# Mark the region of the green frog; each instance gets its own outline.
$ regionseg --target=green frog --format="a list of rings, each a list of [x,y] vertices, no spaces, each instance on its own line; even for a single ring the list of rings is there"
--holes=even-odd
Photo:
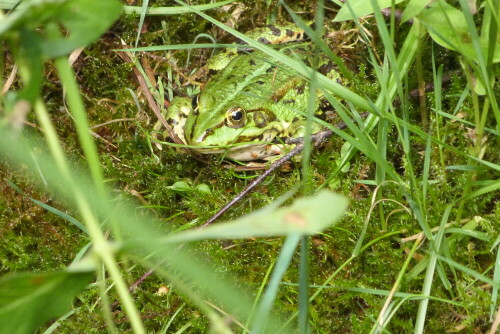
[[[307,81],[296,74],[293,70],[283,66],[261,51],[238,50],[234,48],[216,56],[208,62],[208,68],[218,71],[208,81],[199,95],[193,98],[177,97],[173,99],[165,117],[167,122],[181,141],[195,151],[204,154],[224,154],[224,158],[245,162],[261,160],[271,160],[284,154],[290,148],[284,144],[285,139],[303,136],[306,122],[305,117],[309,95],[309,86]],[[261,42],[269,44],[288,43],[280,49],[287,54],[293,54],[304,60],[311,56],[311,43],[304,42],[305,36],[303,31],[289,27],[269,26],[253,32],[252,36]],[[313,123],[313,134],[322,129],[317,123]],[[315,109],[320,110],[320,102],[317,98]]]

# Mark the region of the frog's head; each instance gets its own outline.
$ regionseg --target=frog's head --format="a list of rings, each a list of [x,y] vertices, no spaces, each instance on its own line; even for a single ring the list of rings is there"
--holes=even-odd
[[[168,111],[166,119],[180,139],[197,151],[203,153],[227,153],[229,158],[245,161],[263,159],[273,155],[280,154],[276,148],[271,149],[268,144],[283,130],[281,122],[277,122],[273,112],[263,107],[259,107],[250,110],[243,107],[234,102],[224,106],[217,105],[216,100],[209,94],[202,93],[193,99],[185,98],[174,98]]]

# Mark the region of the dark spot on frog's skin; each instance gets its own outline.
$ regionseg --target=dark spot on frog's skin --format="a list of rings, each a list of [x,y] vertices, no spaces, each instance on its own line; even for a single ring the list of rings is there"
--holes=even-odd
[[[309,67],[313,67],[312,66],[311,62],[309,58],[308,58],[304,60],[304,64]]]
[[[281,30],[276,27],[273,25],[269,25],[268,27],[273,35],[275,36],[279,36],[281,34]]]
[[[274,71],[275,67],[276,66],[273,66],[269,67],[266,71],[266,73],[270,73],[270,72]]]
[[[256,64],[254,60],[252,58],[251,60],[250,58],[249,63],[251,66],[255,66]]]
[[[228,81],[229,80],[235,77],[235,75],[231,74],[227,76]]]
[[[333,108],[329,102],[329,101],[325,99],[321,99],[320,102],[320,109],[324,111],[324,110],[328,110],[333,109]]]
[[[284,100],[283,103],[286,104],[292,104],[296,102],[294,99],[290,99],[288,100]]]
[[[214,130],[212,128],[208,128],[205,132],[202,137],[202,140],[205,140],[206,138],[214,133]]]
[[[239,55],[248,54],[254,52],[254,49],[248,48],[241,48],[236,51],[236,54]],[[248,43],[244,43],[242,44],[246,44]]]
[[[210,69],[208,73],[209,76],[211,76],[215,75],[218,71],[213,69]]]
[[[326,74],[332,71],[335,67],[333,63],[332,62],[328,62],[328,63],[321,65],[318,70],[321,74]]]
[[[255,138],[256,137],[240,136],[233,142],[236,143],[248,143],[256,141]]]
[[[243,45],[247,45],[248,43],[238,38],[237,40],[236,38],[236,43],[239,44]]]
[[[261,80],[260,80],[256,82],[257,84],[261,85],[265,84],[265,82]]]
[[[269,40],[265,39],[267,38],[261,37],[259,39],[258,37],[258,42],[265,44],[270,44]]]
[[[294,31],[290,29],[286,29],[285,32],[286,36],[288,37],[292,37],[294,35]]]
[[[306,84],[303,84],[294,88],[297,93],[298,94],[302,94],[304,93],[305,85]]]
[[[298,117],[294,117],[292,121],[292,122],[296,122],[300,120],[299,119]]]
[[[248,43],[239,39],[238,38],[235,42],[240,45],[242,45],[240,47],[228,53],[227,52],[228,56],[233,56],[251,53],[255,50],[254,49],[250,47],[245,47],[243,46],[248,45]]]

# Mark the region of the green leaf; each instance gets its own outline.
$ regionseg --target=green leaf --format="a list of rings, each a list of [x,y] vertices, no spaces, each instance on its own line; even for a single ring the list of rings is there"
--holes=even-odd
[[[189,183],[185,181],[176,181],[172,186],[168,186],[167,188],[177,192],[191,192],[193,189]]]
[[[206,184],[200,184],[195,187],[195,188],[198,192],[206,195],[211,193],[211,191],[210,187]]]
[[[193,230],[183,232],[173,235],[167,237],[164,241],[171,242],[183,242],[207,239],[232,239],[254,237],[283,236],[298,233],[304,235],[310,235],[319,233],[339,220],[347,207],[348,199],[325,189],[313,196],[307,197],[296,200],[291,206],[272,210],[267,207],[259,210],[253,213],[230,222],[213,225],[205,229]]]
[[[70,1],[54,0],[25,0],[16,9],[2,20],[0,26],[0,36],[4,35],[8,35],[12,38],[20,38],[15,34],[19,31],[39,31],[40,27],[55,23],[63,27],[65,31],[65,36],[51,40],[45,38],[42,47],[45,55],[50,58],[64,55],[79,47],[82,47],[94,41],[100,37],[118,17],[121,11],[122,7],[120,2],[116,0],[74,0]],[[21,38],[18,43],[24,44]]]
[[[0,280],[0,333],[19,334],[33,334],[38,327],[48,321],[64,314],[71,309],[71,304],[75,295],[89,284],[93,278],[93,272],[65,272],[37,273],[26,273],[11,275]]]
[[[402,24],[403,23],[416,16],[420,14],[421,12],[432,0],[410,0],[410,1],[404,10],[403,15],[401,19]]]
[[[43,41],[41,36],[34,31],[21,28],[17,36],[22,47],[16,47],[16,42],[10,41],[10,48],[16,59],[18,64],[22,68],[26,68],[29,72],[29,80],[26,81],[23,89],[18,92],[17,100],[26,100],[33,104],[40,94],[43,76],[43,54],[42,47]]]
[[[4,9],[9,10],[15,7],[21,0],[3,0],[1,1],[0,2],[0,9]]]
[[[434,41],[444,47],[458,52],[469,59],[475,62],[477,60],[477,56],[467,22],[464,13],[442,0],[438,0],[422,11],[419,19],[427,29],[430,35]],[[497,39],[493,57],[493,63],[500,63],[500,40]],[[480,43],[484,53],[488,55],[489,39],[481,35]]]
[[[374,10],[372,5],[371,0],[348,0],[339,11],[337,15],[334,19],[334,22],[337,22],[350,20],[354,20],[366,15],[373,14]],[[381,9],[391,7],[393,0],[377,0],[378,5]],[[397,4],[405,0],[394,0],[394,3]]]

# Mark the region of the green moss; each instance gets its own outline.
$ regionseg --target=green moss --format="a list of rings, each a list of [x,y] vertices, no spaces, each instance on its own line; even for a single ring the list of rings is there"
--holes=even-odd
[[[7,179],[21,188],[30,196],[48,205],[64,210],[59,203],[39,193],[28,185],[29,180],[22,176],[22,171],[14,173],[0,168],[0,187],[2,194],[0,198],[0,236],[2,240],[0,247],[0,271],[2,275],[9,273],[21,271],[38,271],[50,269],[62,268],[71,263],[79,250],[88,242],[83,232],[73,225],[52,213],[47,211],[31,201],[25,196],[19,194],[8,185]]]

